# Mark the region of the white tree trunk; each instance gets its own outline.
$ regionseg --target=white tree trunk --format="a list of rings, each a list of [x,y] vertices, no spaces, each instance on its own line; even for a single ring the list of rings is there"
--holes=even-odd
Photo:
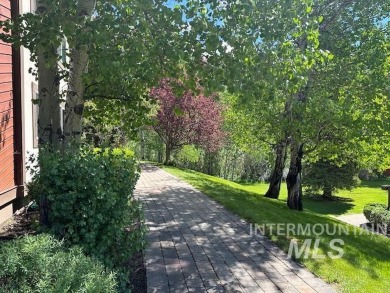
[[[60,109],[59,105],[60,101],[59,88],[59,79],[58,64],[54,61],[58,53],[54,45],[49,48],[44,48],[38,45],[37,51],[38,65],[38,85],[39,95],[38,134],[38,139],[41,146],[46,145],[50,145],[57,149],[60,145],[62,134],[61,126]],[[37,3],[37,13],[43,16],[46,12],[47,8],[44,2]]]
[[[88,45],[84,44],[80,45],[76,43],[74,47],[71,49],[70,56],[70,64],[68,86],[68,90],[66,98],[64,121],[64,135],[67,146],[68,145],[73,142],[80,142],[82,131],[82,118],[84,107],[84,86],[82,78],[83,75],[86,71],[88,63]],[[86,21],[90,20],[95,8],[96,0],[79,0],[78,5],[77,16],[81,18],[85,28]]]

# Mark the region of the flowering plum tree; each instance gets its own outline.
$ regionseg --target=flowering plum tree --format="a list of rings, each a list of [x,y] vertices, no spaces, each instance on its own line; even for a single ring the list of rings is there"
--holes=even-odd
[[[185,89],[182,83],[178,80],[167,78],[160,80],[158,87],[151,88],[150,97],[156,99],[160,107],[156,115],[156,120],[154,125],[154,129],[165,144],[166,152],[165,164],[169,164],[172,151],[188,144],[194,144],[211,152],[216,151],[222,144],[224,136],[222,129],[222,118],[221,107],[215,100],[213,96],[208,97],[203,94],[196,95],[191,91]]]

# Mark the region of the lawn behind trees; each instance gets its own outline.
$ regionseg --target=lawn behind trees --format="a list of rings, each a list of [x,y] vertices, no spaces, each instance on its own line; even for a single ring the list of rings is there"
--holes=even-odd
[[[318,196],[309,197],[304,195],[304,206],[306,210],[325,215],[333,215],[337,216],[347,214],[353,214],[362,213],[365,205],[369,203],[379,203],[387,205],[388,196],[386,191],[381,190],[381,185],[386,185],[390,184],[390,179],[383,179],[362,180],[358,187],[350,191],[346,190],[341,190],[336,193],[337,198],[334,201],[330,200],[323,200]],[[244,184],[246,183],[240,185],[247,191],[259,194],[265,194],[268,188],[268,183],[252,183]],[[287,198],[285,183],[282,183],[279,200],[285,202]]]
[[[267,236],[285,251],[288,251],[290,242],[293,238],[301,244],[307,238],[319,239],[320,243],[318,254],[322,255],[332,251],[329,246],[331,240],[338,237],[344,241],[343,249],[344,254],[341,258],[335,259],[328,258],[318,259],[310,257],[305,259],[301,256],[298,260],[304,264],[309,270],[329,283],[336,283],[336,287],[342,292],[387,292],[390,285],[390,239],[379,235],[369,234],[360,229],[341,222],[331,217],[330,213],[338,214],[362,211],[362,207],[369,198],[377,202],[383,202],[387,195],[382,191],[383,195],[373,193],[377,188],[365,182],[351,194],[354,200],[350,204],[349,208],[342,207],[346,202],[316,202],[305,199],[305,210],[301,213],[292,212],[285,204],[286,194],[282,196],[280,200],[269,199],[262,196],[266,190],[266,184],[244,185],[193,171],[164,166],[165,170],[191,184],[233,212],[252,223],[260,224],[291,224],[313,225],[317,224],[341,227],[349,231],[349,235],[321,235],[295,235],[291,236],[270,234],[270,229],[266,231]],[[340,196],[347,199],[349,194],[344,192]],[[352,231],[357,231],[356,235]],[[371,195],[367,195],[372,191]],[[311,253],[315,252],[311,249]]]

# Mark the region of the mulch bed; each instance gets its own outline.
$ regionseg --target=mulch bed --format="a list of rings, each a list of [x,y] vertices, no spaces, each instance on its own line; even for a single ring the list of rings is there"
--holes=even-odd
[[[36,228],[38,227],[39,217],[39,212],[30,210],[30,206],[28,206],[16,212],[13,217],[8,220],[0,225],[0,241],[11,240],[22,236],[29,235],[33,235],[37,234]]]
[[[130,262],[130,266],[132,267],[133,271],[130,277],[131,291],[131,292],[142,293],[146,293],[147,291],[146,272],[146,268],[144,263],[143,252],[139,252],[135,254]]]

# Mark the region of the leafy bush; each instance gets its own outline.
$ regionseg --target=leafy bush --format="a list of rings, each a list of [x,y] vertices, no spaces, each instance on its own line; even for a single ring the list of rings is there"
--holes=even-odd
[[[66,243],[80,245],[88,255],[92,255],[103,262],[107,267],[116,269],[121,277],[124,284],[128,278],[128,269],[126,269],[126,263],[134,252],[141,250],[144,244],[144,236],[145,230],[142,225],[142,211],[138,202],[133,199],[133,190],[138,177],[132,151],[118,149],[112,150],[84,149],[77,152],[54,153],[50,152],[41,152],[38,162],[39,170],[33,167],[33,179],[29,186],[29,195],[40,204],[42,197],[47,197],[49,209],[49,230],[60,239],[64,239]]]
[[[370,223],[384,227],[386,229],[390,228],[390,212],[388,209],[387,211],[387,206],[383,204],[374,203],[370,203],[365,206],[363,212],[366,218]]]
[[[194,163],[198,162],[201,158],[202,153],[201,149],[198,148],[194,145],[185,145],[178,151],[177,155],[177,159],[184,164],[185,163]]]
[[[181,167],[193,169],[198,169],[202,162],[201,162],[204,155],[204,151],[200,148],[199,148],[194,145],[185,145],[179,149],[175,155],[176,159],[176,164]]]
[[[98,292],[115,292],[116,283],[114,273],[106,272],[102,264],[84,255],[80,247],[74,247],[70,249],[63,248],[63,243],[50,236],[42,234],[37,236],[28,236],[15,240],[4,243],[0,247],[0,292]]]
[[[243,163],[241,168],[240,181],[245,182],[258,182],[265,179],[265,178],[270,177],[271,174],[269,162],[263,158],[259,156],[252,155],[248,154],[244,154],[243,157]]]
[[[130,149],[124,148],[115,148],[111,149],[105,148],[107,149],[98,148],[94,148],[93,152],[96,154],[102,153],[105,157],[106,156],[112,155],[116,157],[124,157],[129,159],[133,159],[134,157],[134,151]]]

